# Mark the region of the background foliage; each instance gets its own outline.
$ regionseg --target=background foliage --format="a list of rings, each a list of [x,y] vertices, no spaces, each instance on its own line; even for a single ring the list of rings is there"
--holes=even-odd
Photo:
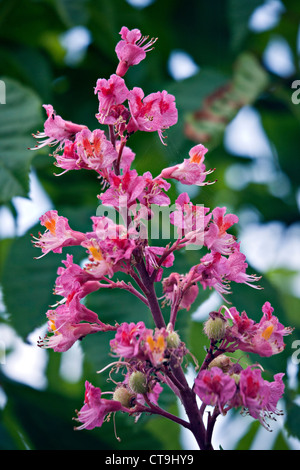
[[[141,86],[146,94],[165,89],[175,94],[179,113],[179,123],[168,131],[167,147],[162,146],[157,135],[133,135],[130,145],[137,155],[135,166],[140,173],[150,169],[154,176],[164,167],[183,160],[192,145],[201,142],[209,148],[207,164],[215,169],[216,184],[192,194],[192,201],[211,208],[225,205],[242,219],[236,233],[240,238],[250,227],[255,231],[255,245],[243,245],[249,256],[249,272],[257,272],[267,252],[263,252],[256,266],[254,254],[259,246],[275,246],[274,261],[262,269],[261,292],[245,286],[234,285],[230,300],[240,311],[245,309],[251,318],[260,319],[262,303],[269,299],[283,324],[296,327],[284,353],[262,362],[266,376],[288,370],[300,328],[299,245],[290,248],[288,236],[299,228],[299,134],[300,106],[292,103],[291,83],[299,77],[299,41],[300,3],[296,0],[266,2],[278,7],[277,22],[258,31],[248,26],[254,11],[266,3],[261,0],[216,0],[212,3],[201,0],[164,0],[148,1],[148,6],[139,8],[124,0],[0,0],[0,75],[6,86],[6,104],[0,104],[0,232],[0,276],[3,298],[0,314],[0,337],[8,326],[26,344],[35,328],[45,325],[45,312],[53,300],[52,289],[58,267],[64,256],[50,254],[39,260],[33,260],[38,254],[31,244],[31,233],[37,235],[39,228],[37,224],[24,234],[19,231],[18,198],[30,198],[30,175],[34,174],[51,201],[51,206],[70,219],[70,225],[79,230],[90,231],[90,216],[96,213],[99,182],[90,171],[70,172],[59,178],[54,175],[53,159],[48,156],[48,149],[35,152],[26,149],[36,144],[30,134],[42,129],[45,116],[41,105],[51,103],[59,114],[67,120],[88,125],[91,130],[99,126],[96,120],[97,102],[93,88],[98,78],[107,78],[115,71],[117,62],[114,50],[122,26],[137,27],[145,34],[159,38],[155,48],[143,63],[131,69],[126,76],[127,87]],[[3,405],[0,411],[0,449],[179,449],[183,447],[178,426],[157,418],[142,418],[134,427],[130,418],[123,416],[117,417],[117,432],[121,439],[120,443],[115,439],[112,422],[90,432],[73,432],[72,418],[82,405],[85,378],[105,389],[105,378],[94,373],[107,363],[108,343],[95,335],[81,343],[81,360],[77,380],[71,380],[61,373],[64,356],[50,351],[46,353],[45,382],[31,386],[12,376],[4,359],[0,373],[0,388]],[[102,321],[135,321],[148,314],[125,292],[103,292],[89,298],[89,307],[98,312]],[[285,411],[284,424],[267,448],[288,449],[300,438],[298,395],[298,381],[290,382],[286,374],[287,390],[283,404]],[[237,114],[250,109],[258,117],[271,151],[257,155],[258,142],[250,124],[246,121],[243,130],[253,147],[246,154],[229,146],[226,139]],[[204,291],[189,315],[183,312],[179,319],[187,343],[199,360],[203,357],[202,324],[203,318],[193,314],[211,293]],[[264,58],[271,41],[283,43],[289,52],[292,68],[286,73],[272,70]],[[175,79],[169,66],[173,51],[185,51],[199,67],[190,79]],[[89,44],[79,57],[69,55],[62,36],[77,27],[84,27],[90,38]],[[231,445],[238,449],[250,449],[261,428],[251,420]],[[200,253],[190,252],[184,257],[178,256],[175,269],[181,272],[197,262]],[[15,234],[6,235],[4,213],[8,210],[15,220]],[[175,412],[178,405],[167,393],[164,405]],[[79,262],[83,254],[73,249],[74,259]],[[8,363],[14,347],[3,352]],[[274,62],[280,67],[281,57],[279,48]],[[35,353],[44,361],[46,352],[39,350]],[[281,236],[278,242],[278,226]]]

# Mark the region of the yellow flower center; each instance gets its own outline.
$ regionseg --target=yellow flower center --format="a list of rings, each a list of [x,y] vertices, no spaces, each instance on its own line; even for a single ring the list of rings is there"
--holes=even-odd
[[[269,325],[262,333],[262,337],[266,340],[268,340],[270,337],[274,329],[274,326],[273,325]]]
[[[100,261],[103,260],[102,252],[101,252],[100,248],[97,248],[93,246],[91,246],[90,245],[89,250],[91,253],[93,257],[96,261]]]
[[[55,235],[56,227],[56,221],[55,219],[51,219],[45,222],[45,227],[54,235]]]

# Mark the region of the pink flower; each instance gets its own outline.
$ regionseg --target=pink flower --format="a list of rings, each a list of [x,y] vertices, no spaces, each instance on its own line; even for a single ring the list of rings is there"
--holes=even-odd
[[[96,116],[101,124],[114,125],[117,121],[119,117],[124,113],[125,108],[119,106],[128,98],[129,92],[127,88],[123,79],[117,75],[113,74],[108,80],[104,79],[98,79],[95,89],[95,94],[98,93],[99,105],[99,112]]]
[[[85,129],[77,134],[75,142],[76,146],[76,151],[85,168],[94,170],[101,174],[102,170],[111,167],[113,162],[118,158],[118,154],[109,140],[107,140],[104,131],[97,129],[92,132],[87,129]]]
[[[177,273],[173,272],[170,276],[164,279],[162,284],[163,288],[164,296],[167,302],[171,304],[171,305],[175,304],[179,305],[179,309],[185,309],[189,311],[191,306],[197,298],[199,292],[199,288],[197,284],[190,284],[190,277],[188,273],[186,276],[180,275]]]
[[[158,177],[159,178],[153,178],[151,173],[148,171],[143,174],[145,185],[144,189],[139,197],[139,201],[144,205],[148,207],[152,205],[164,206],[168,206],[170,203],[170,198],[166,195],[164,191],[168,191],[171,185],[163,179]]]
[[[122,323],[118,328],[114,339],[110,341],[110,345],[113,352],[119,356],[126,358],[130,358],[137,357],[139,352],[139,347],[142,336],[146,329],[145,324],[141,321],[136,324],[134,323]]]
[[[148,43],[144,44],[148,37],[142,37],[140,30],[136,29],[130,30],[126,27],[124,25],[121,29],[120,33],[122,40],[118,42],[115,49],[119,62],[117,69],[116,74],[120,76],[124,76],[130,66],[136,65],[142,61],[146,57],[146,53],[153,49],[153,45],[157,39],[151,39]]]
[[[239,387],[239,391],[243,405],[252,417],[259,420],[263,426],[267,428],[266,417],[270,417],[274,414],[280,414],[279,410],[276,408],[279,400],[282,396],[284,391],[284,385],[282,381],[283,374],[281,373],[274,376],[275,381],[271,383],[268,382],[262,378],[260,369],[253,369],[249,366],[240,373]]]
[[[83,406],[77,414],[79,416],[75,419],[83,424],[75,428],[77,430],[88,429],[88,430],[92,429],[96,427],[101,427],[105,418],[107,414],[121,410],[123,408],[120,402],[115,400],[109,400],[101,398],[101,389],[93,386],[90,382],[86,381],[85,384],[85,397]]]
[[[206,215],[210,210],[202,205],[193,205],[187,193],[181,193],[175,202],[176,210],[170,214],[170,222],[174,225],[178,227],[177,233],[180,238],[184,237],[192,243],[195,243],[199,245],[203,245],[204,237],[204,233],[212,214]]]
[[[223,414],[225,405],[232,399],[236,392],[236,385],[234,379],[225,373],[218,367],[213,367],[209,370],[203,370],[200,372],[195,380],[194,388],[195,392],[206,405],[218,406],[221,414],[222,412]]]
[[[62,156],[55,152],[54,156],[56,160],[55,165],[65,170],[62,174],[70,170],[79,170],[86,167],[86,166],[79,156],[76,151],[76,147],[75,142],[70,141],[66,140],[64,144],[64,150]]]
[[[143,332],[142,337],[143,342],[142,343],[142,349],[145,355],[155,368],[160,365],[165,361],[165,354],[167,347],[166,337],[168,336],[168,331],[164,328],[159,329],[155,329],[155,331],[148,329]]]
[[[50,348],[57,352],[64,352],[70,349],[76,341],[80,340],[89,334],[98,332],[103,330],[101,326],[97,324],[83,323],[70,323],[69,312],[60,311],[58,306],[57,311],[52,310],[48,310],[47,314],[48,320],[48,331],[54,335],[46,336],[38,341],[38,346],[44,348]]]
[[[268,357],[280,353],[284,349],[285,345],[283,341],[284,336],[291,334],[292,329],[288,327],[284,327],[278,320],[278,318],[272,315],[272,308],[269,302],[266,302],[263,307],[264,315],[258,324],[256,323],[247,316],[246,312],[239,313],[234,307],[230,308],[226,314],[227,318],[232,320],[233,322],[232,326],[227,331],[227,341],[232,341],[235,345],[234,349],[239,349],[246,352],[250,352],[258,354],[263,357]]]
[[[233,214],[226,214],[226,207],[221,208],[217,207],[212,212],[213,216],[213,220],[210,224],[208,230],[205,234],[204,242],[205,246],[210,249],[221,253],[227,255],[233,251],[232,246],[235,242],[235,238],[231,235],[227,233],[227,230],[234,224],[238,222],[238,217]]]
[[[153,93],[144,98],[144,93],[141,88],[135,87],[129,94],[129,106],[131,114],[131,118],[127,127],[127,131],[129,134],[138,130],[142,131],[151,132],[157,131],[163,143],[163,130],[177,123],[178,115],[175,103],[175,97],[169,94],[165,91]]]
[[[64,143],[69,140],[72,141],[74,140],[76,134],[87,127],[84,125],[80,125],[72,123],[73,122],[63,120],[60,116],[57,116],[54,110],[52,105],[42,105],[46,110],[48,117],[44,124],[44,132],[39,132],[33,136],[37,139],[44,139],[32,150],[41,148],[47,145],[51,146],[59,144],[59,149],[63,147]]]
[[[247,274],[246,271],[248,265],[246,262],[246,256],[240,252],[240,243],[234,243],[232,247],[232,253],[230,253],[227,259],[224,263],[224,273],[229,281],[233,281],[237,283],[244,283],[253,288],[260,289],[261,287],[257,285],[254,285],[251,283],[259,281],[261,277],[259,277],[254,274]]]
[[[80,245],[85,239],[85,234],[71,229],[66,218],[62,216],[59,216],[56,210],[50,210],[40,217],[41,225],[45,226],[47,230],[36,239],[34,246],[41,248],[44,255],[51,251],[57,253],[61,253],[63,247],[75,245]]]
[[[39,340],[38,345],[43,348],[51,348],[55,351],[61,352],[66,351],[71,348],[76,341],[80,340],[89,334],[106,331],[115,330],[116,327],[104,323],[100,321],[97,314],[80,303],[80,299],[78,295],[74,295],[74,297],[66,301],[66,303],[58,306],[55,310],[48,310],[46,314],[48,321],[48,332],[51,334]]]
[[[204,185],[213,184],[210,182],[205,182],[206,176],[214,171],[212,170],[207,171],[204,163],[204,156],[207,150],[202,144],[198,144],[191,149],[189,153],[190,159],[184,159],[183,163],[170,167],[166,168],[161,172],[161,176],[167,179],[174,179],[181,182],[182,184],[204,186]]]
[[[118,176],[113,172],[110,173],[109,178],[110,187],[103,193],[99,197],[104,205],[112,206],[118,209],[122,208],[127,207],[127,208],[136,203],[136,201],[141,195],[145,187],[145,181],[143,177],[137,174],[136,170],[129,170],[123,174]]]
[[[67,254],[67,259],[61,262],[65,265],[65,268],[59,267],[57,272],[58,276],[55,282],[55,286],[54,293],[68,299],[72,297],[76,294],[81,298],[85,297],[85,296],[94,291],[99,289],[99,281],[94,280],[94,277],[89,273],[78,265],[73,263],[73,255]]]
[[[146,268],[149,275],[153,273],[156,268],[157,272],[155,279],[156,282],[160,282],[163,272],[162,268],[157,269],[158,265],[159,256],[163,255],[165,251],[165,247],[145,246],[144,251],[145,258],[146,264]],[[160,266],[167,267],[171,267],[174,262],[174,254],[170,253],[165,259]]]

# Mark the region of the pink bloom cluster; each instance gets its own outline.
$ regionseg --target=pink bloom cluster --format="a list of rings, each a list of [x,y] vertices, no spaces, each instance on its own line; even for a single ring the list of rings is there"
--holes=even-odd
[[[269,382],[263,379],[260,368],[248,367],[237,372],[224,373],[220,367],[213,367],[208,370],[202,370],[198,375],[195,381],[194,388],[195,392],[203,402],[204,404],[218,407],[220,413],[225,414],[232,408],[241,407],[254,418],[259,420],[264,427],[268,428],[267,418],[273,419],[274,415],[282,414],[277,408],[278,401],[282,398],[284,390],[284,385],[282,380],[284,373],[275,374],[273,382]]]
[[[165,130],[177,123],[178,115],[174,96],[164,90],[145,95],[139,86],[129,90],[123,78],[129,67],[139,64],[153,47],[154,41],[143,37],[138,29],[129,30],[125,25],[120,31],[121,39],[115,49],[118,60],[116,72],[107,79],[99,78],[94,91],[98,99],[97,122],[107,128],[92,130],[65,120],[56,115],[51,105],[44,105],[47,115],[43,132],[35,135],[39,142],[35,148],[58,145],[54,154],[56,166],[64,170],[94,170],[101,181],[98,197],[101,206],[112,209],[117,217],[98,215],[91,218],[91,231],[84,233],[71,228],[67,219],[51,209],[39,218],[45,231],[33,239],[34,245],[42,251],[41,257],[51,252],[60,253],[66,247],[78,245],[88,257],[82,266],[75,264],[69,253],[58,271],[53,294],[61,298],[46,312],[48,333],[38,341],[39,346],[63,353],[90,334],[116,332],[110,343],[111,351],[117,360],[103,369],[126,370],[114,391],[104,392],[87,381],[84,404],[77,417],[81,424],[77,429],[90,429],[102,425],[113,412],[122,411],[137,417],[142,413],[159,414],[184,426],[194,433],[200,448],[209,448],[205,428],[200,426],[204,405],[215,406],[215,416],[226,413],[228,409],[240,407],[247,409],[249,414],[266,425],[265,417],[278,413],[277,404],[283,393],[282,374],[276,374],[272,383],[265,381],[259,368],[249,366],[244,370],[224,355],[238,350],[267,357],[280,353],[285,347],[283,338],[293,330],[283,326],[273,314],[272,305],[266,301],[262,308],[263,316],[257,324],[245,312],[239,313],[235,307],[222,306],[218,312],[212,312],[203,329],[210,340],[210,348],[198,374],[193,389],[188,386],[181,364],[190,353],[175,328],[178,310],[189,311],[197,299],[200,289],[215,289],[225,301],[232,282],[246,284],[257,289],[258,276],[247,273],[246,257],[240,250],[240,244],[232,232],[239,217],[228,212],[226,207],[209,208],[202,205],[194,205],[186,192],[180,193],[168,215],[168,220],[175,228],[178,238],[165,246],[151,243],[144,223],[155,218],[154,206],[170,207],[171,201],[168,192],[173,181],[186,185],[204,186],[212,183],[205,178],[215,170],[206,170],[205,159],[207,150],[201,143],[192,147],[187,158],[175,165],[165,168],[156,177],[149,170],[140,175],[134,167],[135,154],[128,145],[129,137],[136,132],[157,132],[163,144]],[[143,320],[135,323],[126,318],[121,324],[106,324],[84,304],[86,296],[105,289],[123,289],[134,295],[150,309],[155,327],[148,328]],[[159,396],[163,389],[162,385],[170,388],[182,402],[185,407],[189,421],[185,421],[169,413],[158,405]],[[184,273],[165,272],[172,267],[178,250],[203,248],[206,252],[200,254],[197,263]],[[128,275],[128,282],[115,279],[118,271]],[[170,306],[169,318],[167,322],[160,308]],[[157,298],[155,286],[161,284],[162,297]],[[198,408],[196,394],[203,402],[202,408]],[[103,398],[103,393],[112,395],[112,399]]]

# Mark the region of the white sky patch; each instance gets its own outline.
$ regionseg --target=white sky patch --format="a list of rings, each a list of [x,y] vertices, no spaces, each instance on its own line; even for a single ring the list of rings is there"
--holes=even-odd
[[[196,74],[200,69],[200,68],[189,54],[184,51],[180,50],[175,50],[171,52],[168,63],[168,68],[171,75],[177,81],[185,79],[190,77]]]

